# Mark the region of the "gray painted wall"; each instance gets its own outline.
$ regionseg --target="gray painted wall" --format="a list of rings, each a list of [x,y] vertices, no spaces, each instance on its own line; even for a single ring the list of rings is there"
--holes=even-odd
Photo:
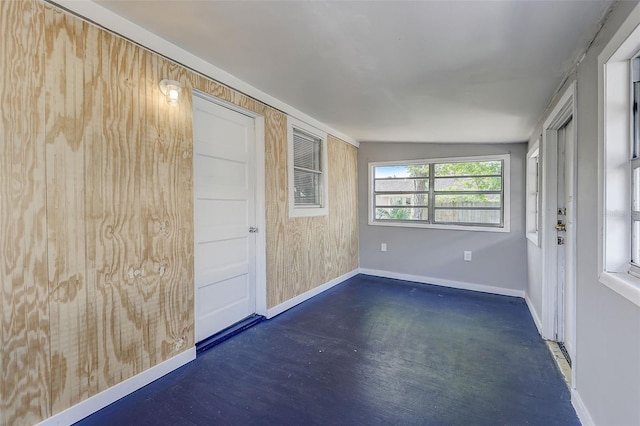
[[[524,203],[524,188],[526,153],[526,143],[512,144],[482,144],[362,143],[358,151],[358,195],[359,209],[360,267],[418,276],[522,291],[526,290],[526,249]],[[368,162],[499,154],[511,153],[511,232],[507,233],[375,226],[368,225]],[[473,262],[463,262],[463,253],[466,249],[473,252]],[[387,243],[388,251],[383,253],[380,249],[381,243]]]
[[[640,425],[640,308],[598,282],[597,215],[598,159],[598,95],[597,56],[636,5],[635,2],[619,2],[572,79],[567,84],[576,80],[578,160],[577,215],[577,298],[576,303],[577,317],[576,330],[577,334],[575,367],[576,381],[576,391],[596,425]],[[527,292],[537,312],[541,314],[541,277],[530,272]],[[539,269],[541,254],[538,248],[528,243],[528,263],[530,270]],[[532,136],[530,144],[534,143],[540,131],[539,127]],[[539,122],[546,119],[546,114]]]

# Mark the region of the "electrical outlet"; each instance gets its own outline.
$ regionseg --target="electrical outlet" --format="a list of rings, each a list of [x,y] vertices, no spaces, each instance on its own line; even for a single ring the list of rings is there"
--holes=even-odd
[[[470,251],[464,251],[464,261],[472,261],[472,252]]]
[[[381,250],[382,252],[386,252],[387,250],[387,244],[385,243],[381,243]]]

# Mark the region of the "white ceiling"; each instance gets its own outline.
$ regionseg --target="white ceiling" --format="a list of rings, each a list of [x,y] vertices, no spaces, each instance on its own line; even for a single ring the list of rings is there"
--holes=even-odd
[[[339,131],[359,141],[444,142],[510,142],[527,140],[554,92],[595,33],[598,21],[611,5],[611,1],[311,1],[228,1],[94,0],[99,4]]]

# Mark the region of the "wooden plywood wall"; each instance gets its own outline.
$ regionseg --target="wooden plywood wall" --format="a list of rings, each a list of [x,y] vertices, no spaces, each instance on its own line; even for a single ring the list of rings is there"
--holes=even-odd
[[[0,425],[32,424],[63,410],[194,346],[192,143],[191,88],[195,88],[264,115],[266,128],[267,266],[268,307],[272,307],[358,267],[356,192],[356,148],[329,137],[330,215],[319,218],[288,219],[286,164],[286,115],[37,0],[0,0],[0,103],[0,256]],[[158,91],[158,82],[164,78],[179,80],[185,85],[185,97],[178,108],[168,106]]]
[[[268,306],[272,307],[358,268],[357,190],[356,148],[332,136],[328,136],[329,216],[294,218],[288,218],[287,176],[285,172],[287,163],[287,143],[286,136],[267,146],[267,215],[268,225],[267,246]],[[281,132],[286,132],[286,118],[282,117],[277,124]]]

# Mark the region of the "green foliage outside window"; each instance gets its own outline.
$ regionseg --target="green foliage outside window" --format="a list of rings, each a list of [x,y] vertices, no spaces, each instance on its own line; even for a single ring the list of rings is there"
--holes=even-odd
[[[418,164],[397,166],[383,166],[376,170],[376,178],[382,188],[395,188],[407,197],[407,203],[397,202],[383,193],[384,189],[377,189],[376,193],[380,200],[376,203],[375,218],[381,220],[402,220],[421,221],[489,223],[493,224],[500,221],[500,210],[502,206],[503,162],[499,160],[484,161],[455,162]],[[429,217],[435,209],[435,219]],[[434,188],[429,188],[431,182]],[[430,201],[429,193],[433,197]]]

